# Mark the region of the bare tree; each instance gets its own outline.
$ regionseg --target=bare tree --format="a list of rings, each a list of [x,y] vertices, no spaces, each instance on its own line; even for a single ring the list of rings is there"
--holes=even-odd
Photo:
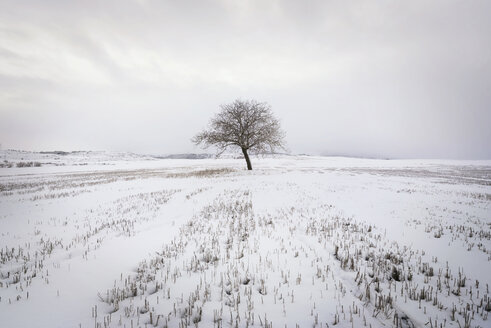
[[[263,103],[252,100],[248,101],[236,100],[233,103],[220,106],[221,111],[211,120],[208,128],[192,138],[192,140],[196,145],[203,144],[205,148],[211,146],[215,146],[218,150],[218,156],[230,147],[238,147],[241,149],[247,164],[248,170],[252,170],[252,167],[248,152],[255,153],[274,152],[278,149],[285,149],[284,138],[284,132],[281,130],[279,122],[273,115],[270,107],[267,103]]]

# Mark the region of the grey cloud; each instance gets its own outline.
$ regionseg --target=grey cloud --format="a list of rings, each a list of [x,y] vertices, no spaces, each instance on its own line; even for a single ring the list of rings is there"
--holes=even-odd
[[[269,102],[283,123],[291,151],[389,157],[491,158],[490,140],[491,110],[491,47],[487,33],[491,28],[491,3],[487,1],[381,1],[375,2],[291,1],[134,1],[72,2],[53,1],[3,1],[0,5],[0,86],[0,140],[4,147],[30,149],[81,148],[125,150],[160,153],[194,151],[188,139],[204,125],[220,104],[232,101],[236,98],[254,98]]]

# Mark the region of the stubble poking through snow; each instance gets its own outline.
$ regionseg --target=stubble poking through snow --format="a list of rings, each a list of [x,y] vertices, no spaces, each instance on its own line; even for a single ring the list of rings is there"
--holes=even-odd
[[[485,327],[491,307],[488,290],[491,254],[489,210],[491,189],[490,162],[388,161],[290,157],[256,160],[258,169],[252,172],[244,172],[242,160],[127,160],[107,159],[81,167],[72,165],[1,169],[0,316],[8,327],[44,326],[121,327],[333,327],[391,327]]]

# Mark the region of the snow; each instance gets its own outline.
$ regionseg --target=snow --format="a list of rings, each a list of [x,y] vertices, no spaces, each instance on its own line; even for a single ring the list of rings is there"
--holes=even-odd
[[[491,244],[491,161],[409,160],[384,160],[299,156],[278,156],[252,159],[254,171],[246,171],[244,159],[163,159],[126,153],[82,152],[59,155],[1,150],[0,159],[15,163],[22,161],[41,162],[41,167],[0,167],[0,327],[177,327],[188,326],[211,327],[285,327],[366,327],[428,327],[488,327]]]

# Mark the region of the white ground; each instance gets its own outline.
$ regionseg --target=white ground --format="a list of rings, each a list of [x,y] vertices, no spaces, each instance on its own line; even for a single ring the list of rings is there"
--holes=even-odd
[[[41,161],[42,167],[0,168],[0,327],[152,327],[230,327],[333,327],[393,326],[410,327],[489,327],[491,268],[491,161],[393,161],[338,158],[292,157],[253,159],[254,171],[248,172],[242,159],[204,160],[158,160],[125,154],[87,153],[72,155],[45,155],[4,151],[0,157],[11,162]]]

